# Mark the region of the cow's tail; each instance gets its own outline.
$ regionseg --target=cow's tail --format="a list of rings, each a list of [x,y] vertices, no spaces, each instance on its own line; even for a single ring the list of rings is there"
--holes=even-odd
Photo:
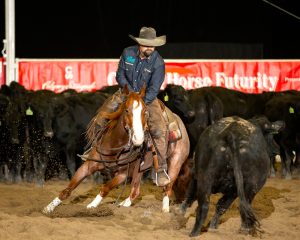
[[[239,158],[239,141],[230,130],[227,135],[227,139],[226,139],[230,148],[232,155],[232,161],[234,174],[237,190],[238,196],[240,200],[240,213],[242,220],[242,226],[241,230],[250,232],[248,231],[254,232],[259,229],[260,225],[260,224],[254,213],[252,208],[248,200],[245,195],[244,188],[244,181],[240,163]]]

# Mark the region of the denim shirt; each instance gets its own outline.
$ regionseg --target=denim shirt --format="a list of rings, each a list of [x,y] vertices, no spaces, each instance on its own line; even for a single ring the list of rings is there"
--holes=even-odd
[[[139,57],[139,53],[138,46],[136,45],[124,49],[120,59],[116,76],[116,80],[121,87],[124,87],[126,83],[130,91],[139,92],[146,82],[146,94],[144,98],[145,103],[148,104],[152,102],[157,96],[163,83],[165,75],[165,65],[164,61],[157,51],[155,50],[148,58],[142,59]]]

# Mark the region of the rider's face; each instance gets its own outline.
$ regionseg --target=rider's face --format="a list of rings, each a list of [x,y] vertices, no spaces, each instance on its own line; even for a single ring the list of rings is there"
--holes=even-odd
[[[141,58],[148,57],[152,54],[155,49],[155,47],[149,46],[145,46],[139,45],[139,49],[140,55]]]

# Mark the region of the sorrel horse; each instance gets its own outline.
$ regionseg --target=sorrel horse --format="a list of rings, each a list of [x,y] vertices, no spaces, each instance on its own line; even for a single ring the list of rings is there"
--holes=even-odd
[[[107,126],[104,131],[94,137],[92,147],[88,154],[87,160],[78,168],[67,187],[51,202],[43,209],[43,213],[51,213],[61,202],[69,197],[74,189],[88,176],[92,175],[94,172],[106,169],[112,173],[112,179],[107,183],[102,186],[99,193],[91,203],[87,205],[87,208],[94,208],[98,206],[103,198],[108,194],[110,190],[119,185],[127,179],[127,177],[131,177],[131,191],[129,197],[118,205],[127,207],[131,206],[133,200],[138,197],[142,175],[145,170],[141,169],[144,162],[145,148],[148,148],[147,141],[149,133],[147,130],[146,107],[143,101],[145,93],[145,87],[139,93],[129,92],[127,86],[123,88],[123,94],[126,96],[124,101],[115,112],[109,113],[101,113],[109,120]],[[175,115],[177,119],[182,136],[178,141],[168,143],[168,173],[171,181],[168,185],[164,187],[164,194],[162,211],[169,212],[169,198],[172,193],[172,187],[179,173],[181,167],[188,157],[190,144],[186,130],[183,123],[179,117]],[[88,132],[95,132],[96,126],[95,122],[96,118],[94,118],[89,125]]]

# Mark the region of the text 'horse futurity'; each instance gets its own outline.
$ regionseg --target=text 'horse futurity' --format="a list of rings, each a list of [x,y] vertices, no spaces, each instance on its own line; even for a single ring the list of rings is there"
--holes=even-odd
[[[131,191],[129,197],[119,204],[126,207],[131,206],[133,200],[139,196],[140,189],[140,185],[143,173],[148,168],[143,168],[144,165],[152,166],[152,161],[154,161],[154,168],[156,159],[155,150],[147,127],[146,106],[143,100],[145,93],[145,86],[139,93],[133,92],[129,92],[127,86],[124,86],[123,91],[125,99],[115,112],[109,113],[102,113],[108,121],[107,127],[92,139],[88,139],[92,142],[92,147],[88,154],[88,158],[78,169],[65,189],[51,202],[43,209],[43,213],[51,213],[61,202],[69,197],[71,193],[84,179],[97,171],[110,170],[112,179],[101,187],[100,192],[91,203],[87,205],[87,208],[96,208],[101,202],[104,197],[115,187],[124,182],[127,178],[131,178]],[[164,193],[162,210],[169,213],[169,200],[172,193],[172,187],[178,176],[181,167],[188,157],[190,145],[189,139],[184,125],[181,119],[174,113],[182,137],[176,141],[169,141],[168,146],[168,172],[171,182],[164,187]],[[92,122],[96,119],[94,117],[89,125],[88,133],[91,130],[96,132],[97,124]]]

